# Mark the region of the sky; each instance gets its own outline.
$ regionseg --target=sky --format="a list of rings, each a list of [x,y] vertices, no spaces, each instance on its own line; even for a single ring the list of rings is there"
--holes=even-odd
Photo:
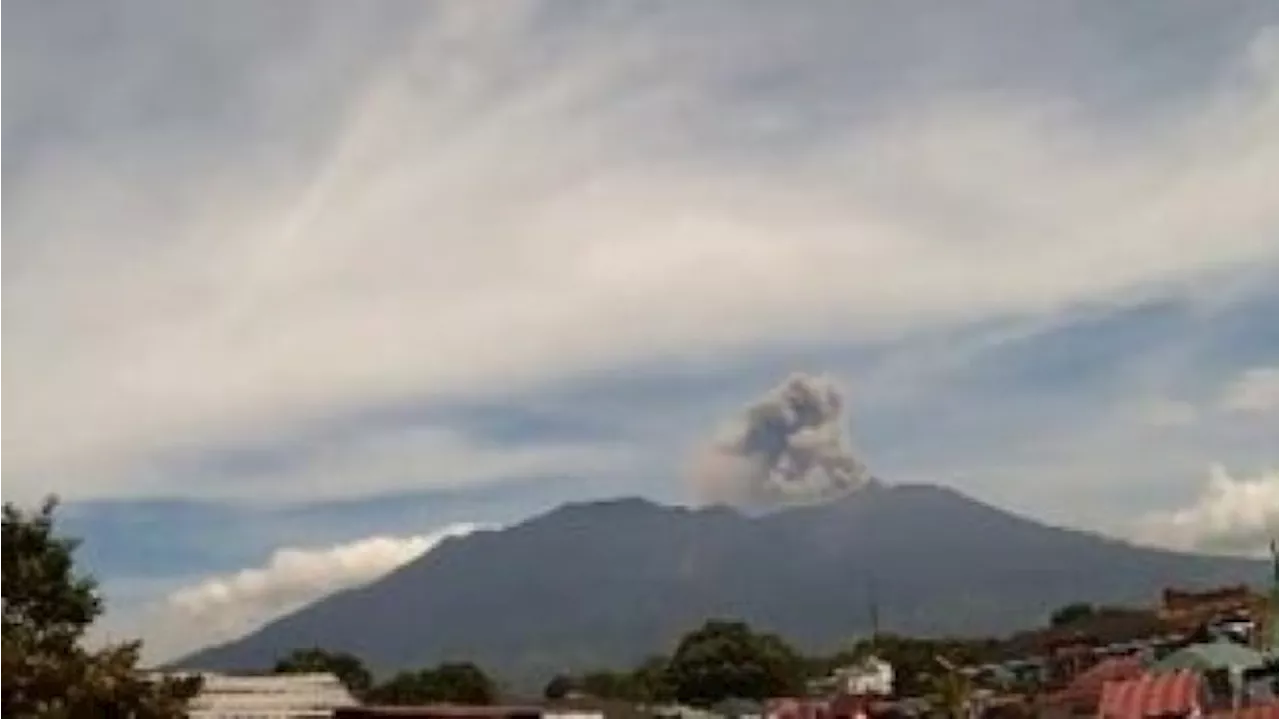
[[[1043,521],[1177,549],[1252,554],[1275,532],[1277,500],[1277,7],[1265,1],[977,2],[448,2],[16,0],[3,31],[3,399],[3,499],[26,504],[57,492],[64,529],[85,539],[79,559],[101,579],[108,603],[102,637],[142,636],[153,660],[228,638],[331,590],[370,580],[451,536],[511,523],[565,502],[627,495],[690,504],[690,461],[725,424],[796,371],[824,376],[842,388],[841,424],[861,463],[881,481],[937,483]]]

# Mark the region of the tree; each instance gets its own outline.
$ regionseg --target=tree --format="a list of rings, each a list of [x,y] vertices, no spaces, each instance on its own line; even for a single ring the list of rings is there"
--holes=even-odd
[[[668,676],[669,658],[662,656],[653,656],[641,663],[633,672],[634,683],[639,693],[637,699],[650,702],[664,702],[672,700],[675,695]]]
[[[272,671],[278,674],[301,673],[330,673],[336,676],[356,698],[363,697],[372,687],[372,675],[361,660],[352,654],[341,652],[333,652],[317,647],[303,649],[297,649],[278,660]]]
[[[434,668],[397,674],[385,683],[374,688],[369,693],[368,699],[374,703],[396,705],[436,703],[450,703],[484,705],[494,701],[497,692],[494,683],[479,667],[469,662],[443,663]]]
[[[46,717],[52,719],[97,716],[130,717],[134,719],[165,719],[184,716],[187,701],[199,690],[199,679],[149,678],[137,670],[141,643],[132,642],[89,652],[82,644],[86,630],[104,609],[94,579],[75,572],[73,555],[79,541],[55,534],[53,517],[58,501],[51,497],[34,513],[25,512],[6,502],[3,507],[2,564],[3,621],[0,674],[3,678],[1,715],[8,717]]]
[[[727,698],[762,699],[796,694],[802,691],[805,667],[802,659],[776,635],[754,633],[745,622],[712,620],[682,638],[666,670],[666,678],[674,694],[680,701],[700,706],[708,706]]]
[[[973,688],[971,680],[956,670],[954,666],[947,664],[942,664],[943,671],[931,675],[931,687],[930,698],[936,707],[953,719],[961,719],[968,716],[973,694]]]
[[[634,674],[630,672],[619,672],[604,670],[584,674],[578,684],[582,692],[593,697],[605,699],[638,700],[642,698],[642,690]]]
[[[1051,627],[1061,627],[1069,625],[1094,615],[1096,611],[1094,605],[1084,602],[1075,602],[1061,607],[1054,611],[1050,616],[1049,622]]]
[[[544,688],[543,694],[545,699],[552,700],[558,700],[566,697],[575,689],[573,679],[565,675],[556,675],[547,684]]]

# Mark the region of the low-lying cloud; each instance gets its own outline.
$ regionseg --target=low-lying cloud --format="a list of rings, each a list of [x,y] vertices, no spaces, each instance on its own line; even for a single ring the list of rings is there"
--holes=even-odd
[[[236,637],[263,623],[336,591],[365,584],[426,553],[448,538],[465,536],[484,527],[471,523],[457,523],[426,534],[406,537],[373,537],[323,548],[285,548],[275,551],[263,566],[206,579],[196,584],[175,590],[168,595],[164,609],[169,615],[191,620],[191,626],[201,627],[202,636],[193,638],[195,645]]]
[[[1270,542],[1275,540],[1280,502],[1280,480],[1275,469],[1252,478],[1235,479],[1223,467],[1214,467],[1201,493],[1191,505],[1182,508],[1150,513],[1135,522],[1134,537],[1140,541],[1171,548],[1229,554],[1259,555],[1265,552]]]

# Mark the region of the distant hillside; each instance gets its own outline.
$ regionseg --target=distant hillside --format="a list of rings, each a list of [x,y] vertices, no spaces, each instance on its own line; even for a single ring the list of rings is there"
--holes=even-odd
[[[527,681],[565,670],[633,663],[646,655],[667,650],[680,634],[711,616],[738,617],[781,634],[808,650],[828,649],[868,630],[868,601],[874,592],[883,629],[914,634],[1001,634],[1044,623],[1051,609],[1072,601],[1150,604],[1165,586],[1263,581],[1268,568],[1265,562],[1197,556],[1137,547],[1088,533],[1044,526],[935,486],[873,486],[841,500],[752,518],[724,508],[697,510],[661,506],[638,499],[567,505],[508,529],[448,540],[430,553],[370,585],[330,596],[268,625],[241,640],[204,650],[176,663],[184,667],[228,670],[265,668],[291,648],[316,645],[355,652],[381,671],[425,665],[449,658],[471,658],[504,677]]]

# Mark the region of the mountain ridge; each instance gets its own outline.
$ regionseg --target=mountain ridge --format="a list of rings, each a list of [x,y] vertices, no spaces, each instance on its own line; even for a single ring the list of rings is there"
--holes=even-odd
[[[371,583],[322,598],[235,641],[202,650],[174,663],[181,667],[222,670],[267,668],[277,656],[297,647],[317,645],[354,652],[380,672],[420,666],[448,659],[471,659],[507,678],[535,681],[556,672],[629,665],[650,654],[668,651],[679,635],[711,616],[733,616],[784,636],[807,651],[828,650],[867,630],[866,599],[874,589],[883,628],[915,634],[1003,634],[1042,623],[1053,608],[1076,600],[1151,604],[1165,585],[1191,586],[1256,580],[1267,567],[1262,561],[1204,556],[1142,547],[1088,532],[1049,526],[935,485],[878,483],[836,500],[752,515],[727,507],[667,506],[636,497],[568,503],[510,526],[446,540],[430,552]]]

